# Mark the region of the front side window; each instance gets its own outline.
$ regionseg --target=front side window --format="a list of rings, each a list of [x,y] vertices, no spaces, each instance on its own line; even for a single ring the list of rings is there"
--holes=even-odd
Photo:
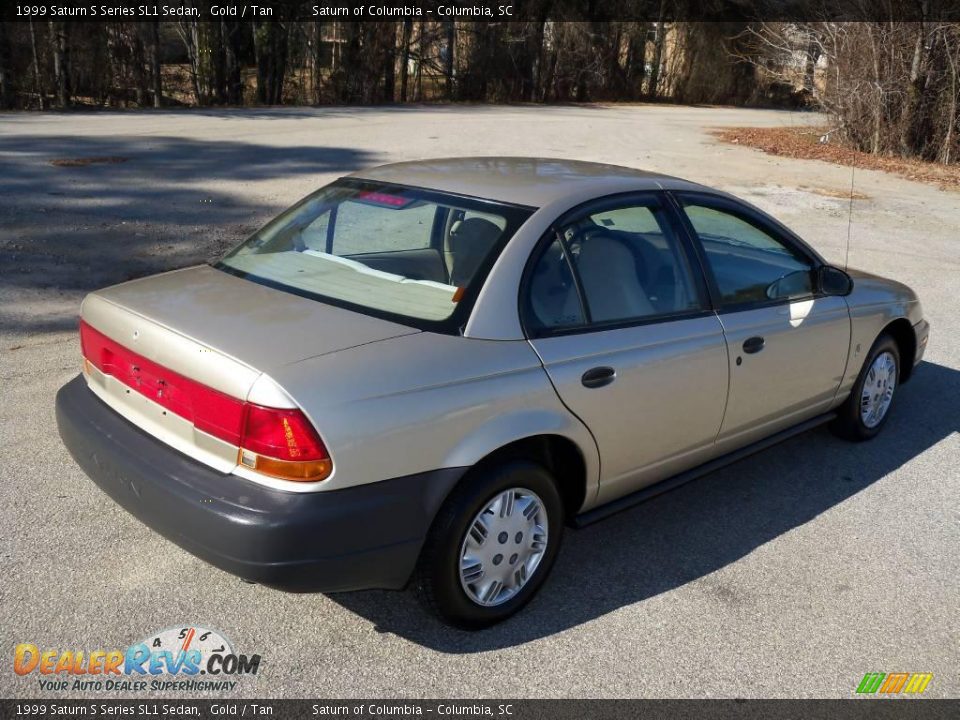
[[[645,203],[634,202],[583,213],[564,223],[555,239],[533,265],[528,286],[527,323],[533,330],[555,329],[588,323],[599,325],[681,314],[702,308],[691,269],[679,241],[655,199]]]
[[[755,224],[728,211],[684,201],[684,210],[700,241],[714,277],[724,306],[762,303],[811,295],[813,291],[813,266],[808,258]]]
[[[418,189],[345,180],[326,187],[292,207],[225,256],[217,267],[252,280],[310,297],[413,322],[441,323],[454,317],[471,287],[483,281],[484,270],[531,212],[527,209]]]

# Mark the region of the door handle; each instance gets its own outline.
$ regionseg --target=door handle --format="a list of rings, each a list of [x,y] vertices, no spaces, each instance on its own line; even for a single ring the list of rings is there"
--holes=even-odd
[[[754,336],[745,340],[742,347],[744,352],[748,354],[756,353],[762,350],[765,346],[765,338],[758,336]]]
[[[616,377],[616,372],[612,367],[601,366],[589,370],[584,373],[580,379],[584,387],[591,388],[598,388],[612,383]]]

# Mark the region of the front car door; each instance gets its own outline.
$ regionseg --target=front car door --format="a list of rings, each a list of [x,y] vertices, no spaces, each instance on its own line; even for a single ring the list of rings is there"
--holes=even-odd
[[[832,403],[845,371],[850,341],[850,317],[844,298],[818,293],[815,268],[823,263],[815,254],[783,228],[756,211],[729,198],[703,193],[674,193],[698,244],[698,248],[729,347],[730,390],[717,450],[723,452],[754,441],[826,411]]]
[[[530,258],[520,295],[525,330],[564,404],[589,427],[597,442],[601,460],[599,502],[608,501],[707,460],[721,425],[727,393],[727,352],[721,325],[714,314],[691,245],[663,193],[644,193],[605,199],[580,208],[562,218]]]

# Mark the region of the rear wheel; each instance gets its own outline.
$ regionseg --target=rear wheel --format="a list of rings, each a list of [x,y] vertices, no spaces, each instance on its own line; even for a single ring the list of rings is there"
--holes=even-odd
[[[541,587],[555,560],[563,530],[563,507],[555,482],[547,469],[531,461],[514,460],[504,463],[478,468],[470,473],[447,500],[439,512],[426,541],[418,566],[415,581],[417,593],[428,608],[449,624],[468,629],[482,628],[506,619],[524,606]]]
[[[840,408],[831,428],[838,436],[855,441],[868,440],[877,435],[886,423],[900,376],[900,356],[897,344],[890,335],[882,334],[873,345],[848,399]]]

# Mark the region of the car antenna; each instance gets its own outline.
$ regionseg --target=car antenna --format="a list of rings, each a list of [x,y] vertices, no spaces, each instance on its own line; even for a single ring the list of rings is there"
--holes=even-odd
[[[854,196],[855,164],[851,164],[851,178],[849,204],[848,215],[848,227],[845,250],[844,271],[848,271],[849,259],[849,255],[852,226],[852,215]]]

